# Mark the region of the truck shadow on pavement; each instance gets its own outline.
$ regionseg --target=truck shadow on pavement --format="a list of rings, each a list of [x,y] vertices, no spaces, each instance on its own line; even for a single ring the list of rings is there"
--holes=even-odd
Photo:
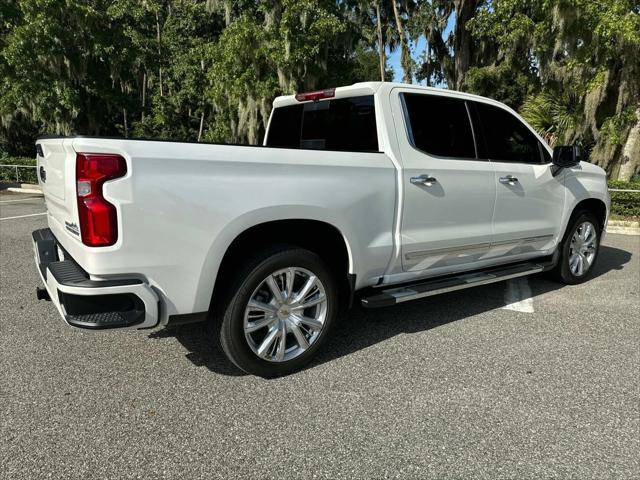
[[[505,282],[500,282],[418,300],[397,306],[377,309],[365,309],[357,305],[338,319],[331,336],[322,350],[305,369],[309,369],[379,343],[400,334],[407,334],[425,331],[495,309],[505,307]],[[229,376],[241,376],[246,374],[234,366],[226,357],[219,346],[212,328],[203,324],[193,324],[152,333],[151,338],[175,337],[188,351],[186,357],[196,366],[205,367],[216,373]],[[613,270],[620,270],[630,261],[632,254],[627,251],[602,245],[601,249],[590,281]],[[568,287],[551,280],[542,275],[536,275],[529,278],[531,298]]]

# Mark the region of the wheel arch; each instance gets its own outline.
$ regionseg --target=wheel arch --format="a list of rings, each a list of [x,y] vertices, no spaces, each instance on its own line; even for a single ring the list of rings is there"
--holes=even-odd
[[[601,231],[604,230],[605,225],[607,218],[607,207],[604,201],[596,198],[588,198],[581,201],[577,203],[573,209],[571,214],[570,219],[574,217],[578,212],[583,211],[587,211],[593,214],[596,218],[598,220]]]
[[[582,199],[576,203],[565,218],[561,234],[559,238],[560,240],[564,241],[570,225],[572,221],[579,212],[586,211],[592,213],[599,222],[600,230],[603,231],[608,217],[608,210],[605,201],[601,199],[592,197],[590,198]]]
[[[355,280],[353,253],[349,241],[343,231],[333,224],[323,219],[311,218],[274,218],[262,222],[244,226],[244,228],[236,229],[233,234],[228,236],[224,246],[220,247],[221,241],[212,247],[211,257],[221,259],[202,273],[199,291],[207,296],[211,307],[220,293],[224,291],[224,280],[230,272],[252,252],[276,244],[288,244],[308,249],[317,253],[328,262],[329,266],[336,274],[341,287],[352,293]]]

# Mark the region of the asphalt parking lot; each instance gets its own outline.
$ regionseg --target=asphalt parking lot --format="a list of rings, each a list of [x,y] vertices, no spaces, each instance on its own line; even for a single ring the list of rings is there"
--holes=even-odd
[[[640,478],[640,236],[607,235],[592,280],[580,286],[564,287],[540,277],[479,287],[382,310],[354,309],[342,320],[325,352],[307,370],[285,378],[266,380],[240,374],[226,360],[200,324],[172,331],[84,333],[66,327],[52,304],[34,299],[39,279],[33,261],[30,231],[45,226],[44,206],[41,197],[0,192],[0,478],[326,478],[503,478],[526,479],[555,478]]]

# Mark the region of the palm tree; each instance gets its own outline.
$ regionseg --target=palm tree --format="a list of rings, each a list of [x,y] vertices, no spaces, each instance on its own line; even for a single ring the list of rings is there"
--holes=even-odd
[[[397,39],[401,49],[401,65],[403,69],[403,83],[412,83],[413,62],[403,21],[403,17],[409,17],[416,7],[416,3],[412,0],[391,0],[394,15]]]
[[[379,61],[381,81],[385,80],[386,63],[385,44],[383,37],[383,32],[381,10],[381,0],[377,0],[375,3],[376,19],[376,25],[378,44],[379,57]]]
[[[561,93],[549,91],[544,91],[538,94],[528,97],[525,101],[520,112],[527,122],[552,146],[577,140],[576,135],[576,128],[580,120],[582,109],[580,98],[575,92]]]

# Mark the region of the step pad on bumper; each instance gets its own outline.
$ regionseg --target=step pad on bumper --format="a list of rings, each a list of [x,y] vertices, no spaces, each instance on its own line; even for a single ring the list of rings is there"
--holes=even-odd
[[[133,327],[146,328],[156,326],[158,322],[158,297],[150,286],[138,278],[123,278],[99,280],[93,280],[87,272],[79,266],[62,247],[49,229],[43,229],[33,232],[34,251],[37,264],[49,296],[69,325],[85,329],[103,329]]]
[[[131,326],[141,322],[144,318],[144,311],[138,311],[136,312],[107,312],[90,314],[76,315],[67,314],[66,318],[67,322],[77,327],[92,329],[100,329],[124,327]]]
[[[99,281],[91,280],[87,274],[72,260],[65,260],[48,263],[48,268],[50,272],[59,284],[70,286],[90,288],[95,287],[107,287],[142,284],[142,280],[134,279],[101,280]]]

